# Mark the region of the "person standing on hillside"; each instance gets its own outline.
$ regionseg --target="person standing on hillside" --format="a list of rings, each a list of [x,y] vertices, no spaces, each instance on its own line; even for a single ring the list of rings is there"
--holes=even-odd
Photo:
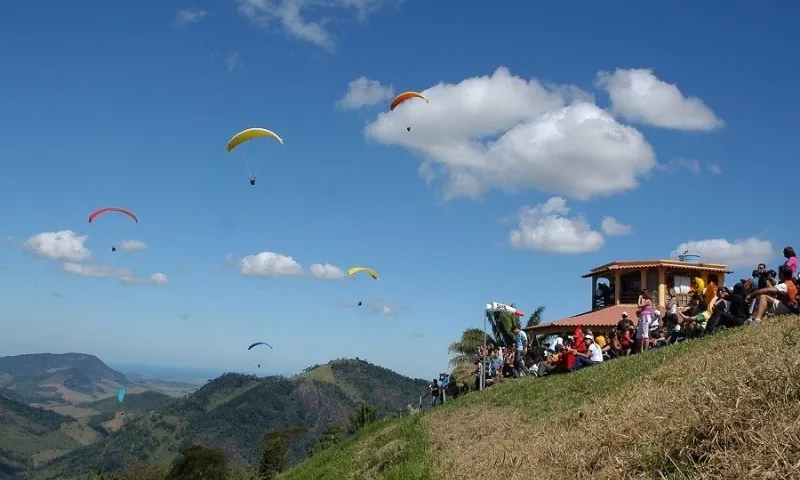
[[[639,317],[636,333],[637,352],[643,352],[648,350],[650,325],[652,320],[653,306],[652,298],[647,290],[643,289],[638,299],[638,305],[639,309],[637,313]]]
[[[439,383],[437,379],[433,379],[429,387],[429,391],[431,398],[430,402],[431,406],[435,406],[438,402],[440,397],[440,390]]]
[[[519,378],[527,369],[524,362],[524,358],[528,345],[528,338],[524,331],[522,331],[519,325],[515,325],[512,331],[515,335],[514,342],[515,347],[514,366],[514,371],[513,378]]]

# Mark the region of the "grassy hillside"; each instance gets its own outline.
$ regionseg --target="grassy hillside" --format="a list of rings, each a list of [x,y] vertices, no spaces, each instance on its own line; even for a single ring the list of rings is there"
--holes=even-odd
[[[71,404],[95,400],[113,395],[119,387],[124,385],[132,389],[131,393],[143,390],[130,382],[125,375],[110,368],[95,356],[81,353],[68,353],[66,354],[32,354],[4,357],[0,357],[0,388],[11,391],[18,399],[23,398],[29,403],[37,403],[45,405],[66,403]]]
[[[294,461],[302,459],[328,425],[346,423],[348,413],[362,402],[380,405],[385,413],[403,411],[408,403],[414,403],[427,385],[425,381],[406,378],[389,370],[357,360],[339,360],[290,379],[279,377],[260,378],[242,374],[226,374],[208,383],[192,395],[163,405],[152,412],[140,415],[104,440],[68,454],[35,472],[36,478],[68,478],[100,469],[115,471],[142,459],[154,463],[167,463],[173,460],[182,447],[193,444],[221,447],[231,462],[239,464],[256,464],[262,451],[264,434],[300,426],[306,430],[295,438],[291,446],[291,454]]]
[[[12,478],[18,473],[55,457],[77,447],[78,443],[61,431],[62,424],[70,422],[70,418],[51,411],[31,407],[0,395],[0,478]]]
[[[574,373],[538,379],[511,380],[482,392],[471,393],[431,412],[372,425],[355,436],[312,457],[281,477],[287,479],[425,479],[632,478],[639,479],[668,478],[796,478],[800,457],[800,317],[785,317],[768,320],[764,323],[614,361]]]

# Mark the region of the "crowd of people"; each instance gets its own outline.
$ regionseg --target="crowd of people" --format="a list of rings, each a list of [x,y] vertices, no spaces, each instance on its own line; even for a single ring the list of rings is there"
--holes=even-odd
[[[477,366],[476,388],[480,388],[481,371],[487,386],[506,378],[516,378],[527,375],[538,377],[558,373],[569,373],[616,358],[630,355],[713,334],[722,330],[757,324],[765,317],[800,313],[798,290],[800,280],[797,275],[798,263],[794,249],[788,246],[783,252],[786,260],[777,270],[768,270],[765,264],[759,264],[750,278],[742,278],[732,287],[719,287],[712,282],[706,285],[703,279],[698,277],[692,280],[686,306],[679,306],[677,295],[673,295],[662,310],[653,299],[654,295],[644,290],[640,292],[633,320],[627,312],[623,312],[616,326],[604,334],[595,335],[591,329],[578,327],[572,335],[560,335],[547,342],[531,341],[518,325],[513,328],[513,344],[505,347],[490,345],[477,348],[474,362]]]

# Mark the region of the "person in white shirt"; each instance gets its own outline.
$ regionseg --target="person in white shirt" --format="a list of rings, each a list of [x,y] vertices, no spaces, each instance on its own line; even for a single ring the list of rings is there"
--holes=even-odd
[[[587,344],[587,350],[584,354],[573,349],[570,349],[575,356],[575,361],[573,367],[573,371],[586,367],[599,364],[603,362],[603,353],[601,348],[594,342],[594,338],[592,335],[588,335],[583,338]]]

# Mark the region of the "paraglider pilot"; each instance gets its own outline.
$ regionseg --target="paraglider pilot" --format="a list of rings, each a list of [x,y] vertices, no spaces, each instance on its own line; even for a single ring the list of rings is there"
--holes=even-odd
[[[362,306],[362,301],[359,301],[358,304],[359,307]]]
[[[116,252],[116,247],[114,246],[113,245],[111,250],[113,254],[113,252]]]
[[[251,186],[255,185],[256,179],[256,177],[254,176],[252,177],[250,177],[249,181]]]
[[[411,126],[408,126],[407,129],[408,132],[412,131],[411,130]]]

